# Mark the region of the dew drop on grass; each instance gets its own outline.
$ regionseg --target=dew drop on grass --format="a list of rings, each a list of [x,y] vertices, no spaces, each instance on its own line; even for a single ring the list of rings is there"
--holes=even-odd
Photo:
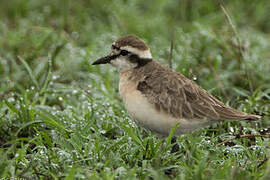
[[[78,89],[77,91],[76,89],[72,91],[72,94],[75,95],[78,93]]]
[[[21,108],[19,104],[17,104],[15,105],[16,109],[20,110]]]
[[[236,154],[244,151],[244,147],[240,145],[234,145],[236,146],[228,147],[227,147],[225,152],[228,153],[232,153]]]
[[[60,77],[57,75],[53,75],[52,78],[52,80],[56,80]]]
[[[83,99],[87,98],[86,97],[85,94],[82,94],[81,97]]]
[[[78,155],[78,152],[76,150],[72,150],[71,152],[77,155]]]
[[[50,165],[56,169],[60,168],[59,167],[59,165],[55,163],[50,163],[52,164]]]
[[[15,101],[15,98],[14,97],[10,97],[9,99],[8,97],[8,102],[10,102],[10,103]]]
[[[260,148],[260,146],[256,145],[249,147],[253,150],[259,150]]]
[[[233,127],[229,127],[229,131],[232,133],[234,133],[234,131]]]
[[[72,106],[71,105],[67,105],[66,110],[72,109]]]
[[[51,130],[51,135],[54,137],[56,135],[55,130]]]
[[[39,151],[41,155],[44,155],[45,154],[44,150],[40,149],[42,150]]]
[[[105,134],[107,132],[104,130],[100,130],[100,132],[99,130],[100,134]]]
[[[21,161],[19,163],[20,166],[26,166],[28,164],[24,163],[29,161],[26,160],[25,162]]]

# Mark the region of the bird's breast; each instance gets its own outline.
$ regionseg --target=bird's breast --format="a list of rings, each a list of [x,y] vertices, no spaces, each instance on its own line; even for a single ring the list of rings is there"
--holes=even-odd
[[[155,108],[155,106],[148,101],[146,96],[141,93],[137,88],[138,82],[130,80],[130,73],[121,73],[120,76],[119,89],[120,95],[122,98],[126,108],[128,112],[136,123],[141,126],[163,136],[167,136],[170,132],[171,128],[178,122],[180,122],[180,124],[176,131],[176,134],[183,134],[192,132],[194,130],[206,125],[205,121],[199,120],[193,120],[180,118],[176,118],[169,114],[161,110],[160,111]]]
[[[179,120],[161,111],[156,110],[153,104],[150,104],[146,97],[139,91],[137,89],[138,82],[136,82],[129,80],[129,78],[128,74],[121,74],[120,76],[119,89],[120,95],[122,98],[126,108],[128,112],[135,121],[137,124],[158,134],[163,135],[168,135],[171,129]]]

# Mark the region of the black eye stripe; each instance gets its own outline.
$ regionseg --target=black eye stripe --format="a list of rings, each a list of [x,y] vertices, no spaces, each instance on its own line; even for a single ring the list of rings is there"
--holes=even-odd
[[[120,53],[120,55],[125,56],[129,54],[129,52],[125,50],[121,50]]]
[[[140,58],[138,55],[132,54],[129,56],[129,61],[132,63],[137,63],[138,64],[137,68],[138,68],[145,65],[149,62],[152,61],[152,58]]]

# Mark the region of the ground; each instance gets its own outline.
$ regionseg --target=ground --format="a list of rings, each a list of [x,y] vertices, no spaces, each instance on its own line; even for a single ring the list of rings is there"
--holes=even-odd
[[[215,1],[209,0],[177,0],[173,1],[159,0],[137,1],[123,0],[106,1],[62,0],[54,1],[38,0],[10,0],[0,2],[0,156],[0,176],[4,178],[57,179],[164,179],[270,179],[269,145],[270,105],[270,13],[270,3],[266,0]],[[170,141],[172,136],[161,138],[136,126],[128,115],[118,94],[118,73],[113,67],[103,65],[99,67],[90,65],[93,61],[109,52],[111,43],[119,37],[128,34],[134,34],[145,40],[150,47],[155,60],[172,68],[190,78],[225,103],[244,112],[262,115],[262,120],[255,122],[223,122],[177,138],[180,149],[177,153],[170,153],[171,147]]]

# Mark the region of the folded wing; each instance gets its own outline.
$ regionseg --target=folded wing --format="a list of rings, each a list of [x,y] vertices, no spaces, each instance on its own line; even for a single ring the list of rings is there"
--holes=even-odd
[[[137,88],[141,93],[145,95],[151,103],[155,105],[156,109],[160,111],[164,111],[171,114],[176,118],[195,119],[226,120],[255,120],[261,116],[248,114],[244,113],[232,108],[225,105],[220,101],[209,93],[196,84],[196,83],[182,75],[166,67],[164,67],[153,61],[151,67],[156,66],[152,69],[149,64],[144,67],[137,70],[136,74],[144,74],[144,77],[140,78]]]

